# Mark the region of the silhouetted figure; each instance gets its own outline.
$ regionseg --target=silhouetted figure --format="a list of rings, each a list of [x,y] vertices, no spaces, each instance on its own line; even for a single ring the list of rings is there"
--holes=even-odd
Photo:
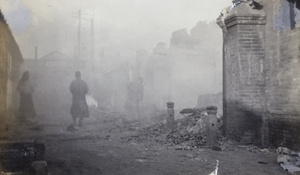
[[[137,118],[140,117],[140,103],[143,99],[143,95],[144,89],[143,84],[143,80],[140,76],[135,82],[131,82],[128,87],[128,91],[127,100],[125,104],[125,108],[129,115],[130,115],[129,117]]]
[[[27,121],[36,117],[36,114],[33,102],[32,95],[34,91],[34,88],[29,79],[29,72],[27,71],[25,71],[22,76],[21,80],[19,82],[17,88],[18,93],[19,91],[20,97],[19,116],[21,121]]]
[[[74,124],[75,126],[76,124],[76,118],[79,118],[79,126],[83,126],[82,125],[83,118],[87,118],[89,117],[89,113],[87,104],[86,99],[85,97],[89,90],[87,85],[86,82],[81,79],[81,73],[78,71],[76,71],[75,75],[76,79],[71,82],[70,87],[70,92],[71,92],[73,96],[72,101],[71,111],[70,111],[73,118]]]

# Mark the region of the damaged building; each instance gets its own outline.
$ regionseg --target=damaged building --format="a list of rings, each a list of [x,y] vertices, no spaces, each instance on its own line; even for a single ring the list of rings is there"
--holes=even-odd
[[[266,145],[298,147],[300,143],[300,111],[299,107],[300,103],[300,77],[299,63],[300,57],[300,16],[299,1],[279,0],[241,0],[234,1],[232,6],[223,10],[217,22],[223,31],[223,83],[225,135],[238,141],[246,143],[258,143]]]

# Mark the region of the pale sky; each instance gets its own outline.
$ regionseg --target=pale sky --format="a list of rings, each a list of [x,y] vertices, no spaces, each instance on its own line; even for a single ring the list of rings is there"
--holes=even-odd
[[[83,19],[81,22],[82,26],[81,31],[81,40],[82,50],[89,46],[91,38],[91,24],[90,20],[94,17],[94,31],[96,52],[102,48],[106,50],[123,54],[134,54],[137,49],[143,49],[151,51],[159,41],[165,42],[168,47],[172,32],[179,29],[185,28],[189,31],[198,21],[211,21],[216,19],[219,15],[222,9],[231,5],[231,0],[211,0],[207,1],[201,0],[0,0],[1,9],[11,28],[19,45],[24,57],[29,58],[34,56],[34,47],[39,46],[39,57],[43,56],[55,50],[59,51],[70,57],[74,55],[74,49],[77,43],[78,21],[72,16],[81,9]]]

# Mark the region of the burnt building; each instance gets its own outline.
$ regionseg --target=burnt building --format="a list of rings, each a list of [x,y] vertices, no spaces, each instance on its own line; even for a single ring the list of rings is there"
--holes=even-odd
[[[23,61],[22,55],[19,48],[5,19],[1,11],[0,12],[0,34],[1,32],[0,39],[0,111],[1,123],[9,117],[13,116],[18,106],[18,95],[16,91],[16,87],[20,78],[20,67]]]
[[[299,146],[300,140],[299,134],[300,130],[300,91],[299,87],[300,83],[300,72],[299,68],[300,62],[300,13],[298,1],[278,0],[264,0],[256,1],[253,0],[249,1],[234,1],[232,6],[222,11],[221,15],[217,21],[223,32],[223,93],[224,97],[225,135],[241,142],[260,143],[266,145],[285,146],[294,147]]]

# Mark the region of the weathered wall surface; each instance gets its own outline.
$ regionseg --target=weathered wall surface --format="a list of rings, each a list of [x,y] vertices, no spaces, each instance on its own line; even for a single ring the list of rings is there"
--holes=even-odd
[[[264,29],[265,25],[265,13],[252,14],[252,10],[246,3],[241,5],[237,8],[232,10],[225,21],[226,28],[224,64],[225,68],[224,72],[225,76],[226,102],[225,104],[226,118],[225,122],[226,126],[226,135],[227,135],[241,142],[252,142],[254,137],[260,139],[260,130],[256,129],[261,127],[262,116],[264,109],[264,91],[265,81],[263,68],[264,60],[264,47],[265,43],[264,39],[265,35]],[[242,140],[245,134],[254,136],[248,140]]]
[[[23,60],[21,53],[17,44],[4,17],[0,10],[0,34],[1,32],[0,39],[0,118],[3,124],[5,120],[13,115],[17,109],[18,105],[18,95],[16,91],[16,87],[18,83],[20,75],[20,66]]]
[[[299,60],[300,56],[299,52],[300,36],[300,29],[296,21],[296,26],[292,26],[291,17],[291,12],[295,13],[295,16],[299,15],[299,10],[294,7],[294,4],[284,0],[274,0],[269,3],[265,3],[265,11],[268,12],[266,30],[266,78],[267,83],[266,90],[266,109],[268,116],[268,142],[277,145],[283,145],[292,146],[300,143],[300,138],[298,133],[300,133],[300,107],[299,109],[300,101],[300,79]]]
[[[240,141],[247,135],[251,135],[251,142],[258,142],[267,144],[291,146],[300,143],[300,139],[297,133],[300,133],[300,100],[299,57],[300,59],[299,48],[300,33],[299,20],[300,11],[296,8],[294,3],[291,3],[285,0],[262,1],[263,9],[258,10],[253,8],[249,2],[243,2],[232,9],[224,21],[226,26],[223,30],[225,35],[224,40],[224,101],[224,110],[227,136],[228,136]]]

